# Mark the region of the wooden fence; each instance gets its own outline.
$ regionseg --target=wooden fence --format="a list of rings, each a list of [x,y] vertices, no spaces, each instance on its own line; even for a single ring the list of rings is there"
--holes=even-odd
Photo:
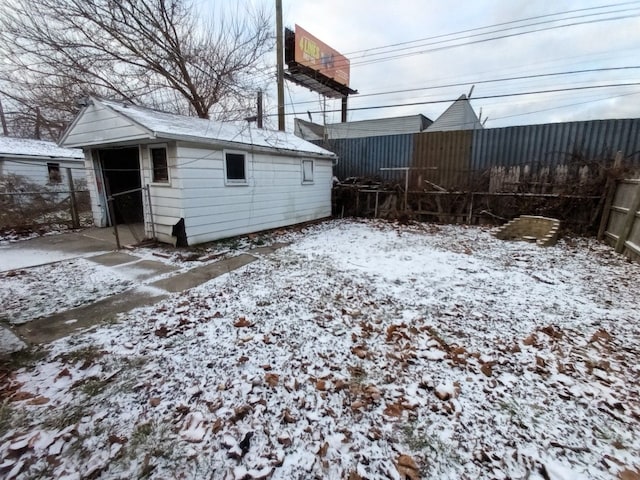
[[[607,228],[599,233],[600,238],[604,237],[608,243],[615,247],[616,252],[624,254],[636,259],[640,259],[640,179],[627,179],[618,181],[614,195],[608,200],[604,213],[603,224]]]

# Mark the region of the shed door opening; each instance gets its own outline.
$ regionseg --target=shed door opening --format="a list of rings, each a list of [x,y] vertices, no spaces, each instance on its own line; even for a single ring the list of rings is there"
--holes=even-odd
[[[116,222],[122,224],[142,223],[144,218],[141,185],[141,178],[139,152],[137,147],[131,148],[107,149],[99,151],[107,192],[114,196],[114,206]],[[121,195],[117,195],[123,192],[129,192]]]

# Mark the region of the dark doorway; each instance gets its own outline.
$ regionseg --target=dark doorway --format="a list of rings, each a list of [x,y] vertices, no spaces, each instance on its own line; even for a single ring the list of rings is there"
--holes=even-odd
[[[113,206],[115,211],[115,219],[118,224],[130,224],[143,222],[144,217],[143,212],[139,151],[137,147],[129,148],[111,149],[99,151],[107,193],[114,196]],[[123,192],[129,192],[124,194],[118,195]]]

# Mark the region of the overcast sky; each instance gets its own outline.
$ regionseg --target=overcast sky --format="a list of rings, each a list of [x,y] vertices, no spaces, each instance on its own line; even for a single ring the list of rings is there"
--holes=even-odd
[[[640,85],[487,99],[481,97],[503,94],[619,83],[640,83],[640,69],[599,72],[491,83],[476,83],[484,80],[598,68],[640,66],[640,2],[613,2],[582,0],[558,1],[533,0],[283,0],[283,25],[293,28],[296,23],[351,60],[351,86],[361,94],[350,97],[349,108],[455,99],[476,84],[471,103],[478,114],[482,107],[482,119],[488,118],[486,127],[596,119],[640,117]],[[434,120],[447,108],[448,102],[349,112],[349,121],[421,113]],[[317,94],[287,82],[285,90],[286,110],[308,119],[307,112],[321,110],[322,102]],[[392,51],[400,47],[391,47],[387,56],[428,50],[423,53],[367,64],[363,62],[379,58],[377,47],[450,34],[479,27],[493,27],[459,35],[471,35],[498,30],[504,31],[453,41],[451,36],[422,41],[419,48]],[[437,47],[577,22],[591,22],[435,51]],[[588,9],[555,17],[540,18],[517,24],[496,26],[501,23],[580,9]],[[275,87],[269,91],[268,113],[275,113]],[[559,21],[505,31],[508,27],[549,21],[555,18]],[[369,95],[381,92],[421,88],[417,91],[379,95]],[[253,0],[275,10],[275,0]],[[327,100],[327,109],[340,109],[339,101]],[[328,113],[327,122],[340,121],[340,113]],[[322,113],[313,113],[313,120],[322,124]],[[460,86],[441,88],[431,87],[461,82]],[[596,21],[613,17],[629,17],[608,21]],[[609,5],[605,10],[588,8]],[[435,45],[423,45],[435,41],[446,42]]]

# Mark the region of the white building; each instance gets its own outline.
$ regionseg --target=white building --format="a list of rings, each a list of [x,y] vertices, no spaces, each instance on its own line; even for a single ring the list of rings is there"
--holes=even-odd
[[[314,123],[298,118],[294,119],[294,131],[297,136],[310,141],[343,139],[419,133],[428,128],[433,122],[422,114],[413,115],[346,122],[323,125]]]
[[[483,126],[470,103],[470,101],[464,93],[444,111],[426,130],[426,132],[435,132],[450,131],[483,129]]]
[[[85,179],[84,155],[81,149],[60,148],[55,142],[9,137],[0,137],[0,177],[12,175],[17,175],[23,177],[28,181],[40,186],[45,186],[57,190],[64,190],[68,188],[67,177],[67,168],[72,168],[71,175],[74,180]]]
[[[67,147],[80,147],[84,150],[94,221],[97,226],[111,225],[107,188],[111,194],[133,190],[135,197],[128,205],[130,218],[144,220],[146,235],[168,243],[191,245],[242,234],[323,218],[331,214],[332,165],[337,160],[334,154],[288,133],[258,129],[247,123],[236,125],[171,114],[92,97],[62,137],[60,145]]]

